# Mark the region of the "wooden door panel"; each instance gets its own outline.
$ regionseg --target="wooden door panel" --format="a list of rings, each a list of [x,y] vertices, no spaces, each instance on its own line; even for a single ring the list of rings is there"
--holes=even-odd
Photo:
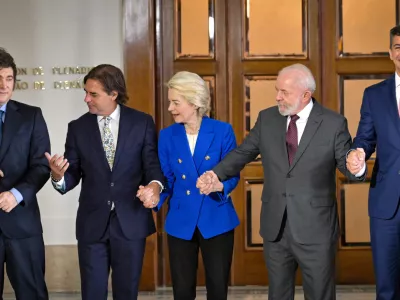
[[[157,53],[157,61],[160,65],[158,69],[157,98],[159,102],[159,110],[161,128],[171,125],[173,121],[167,110],[167,90],[164,85],[177,71],[189,71],[199,74],[207,83],[210,89],[211,99],[211,116],[224,121],[229,121],[229,108],[227,104],[226,71],[225,20],[225,0],[158,0],[156,4],[156,15],[160,15],[160,31],[156,33],[160,50]],[[162,285],[172,286],[168,254],[168,248],[166,234],[163,229],[167,210],[164,206],[162,211],[157,214],[157,223],[160,233],[158,237],[158,255],[159,259],[158,278]],[[197,282],[198,286],[205,286],[205,273],[200,252],[199,258]],[[196,38],[195,32],[201,35],[200,39]]]
[[[318,1],[293,1],[289,0],[281,1],[230,0],[228,10],[228,42],[229,46],[228,59],[228,83],[230,99],[230,105],[232,109],[232,122],[239,144],[253,125],[260,110],[275,105],[275,80],[280,69],[294,63],[303,63],[311,69],[316,79],[317,85],[320,85],[320,76],[319,43],[317,27],[318,21]],[[241,223],[235,234],[235,243],[232,285],[268,285],[268,278],[262,250],[262,239],[254,232],[259,230],[260,210],[260,191],[256,192],[255,187],[263,184],[263,170],[260,162],[253,162],[246,166],[241,173],[241,180],[233,195],[234,201]],[[274,14],[279,15],[286,15],[285,19],[274,18]],[[270,15],[270,18],[263,19],[261,15]],[[317,87],[316,99],[321,95]],[[297,283],[301,282],[300,275],[297,275]],[[270,43],[279,44],[278,48]],[[276,21],[269,23],[267,19]]]

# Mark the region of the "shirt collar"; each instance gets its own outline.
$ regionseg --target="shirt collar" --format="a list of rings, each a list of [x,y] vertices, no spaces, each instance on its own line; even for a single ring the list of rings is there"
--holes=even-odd
[[[400,77],[398,73],[396,71],[395,74],[395,85],[397,89],[400,85]]]
[[[112,119],[118,122],[120,118],[120,105],[117,105],[116,109],[109,115]],[[99,116],[98,114],[97,119],[99,123],[102,119],[103,121],[104,116]]]
[[[4,111],[5,114],[7,107],[7,103],[2,106],[0,108],[1,111]]]
[[[298,113],[296,114],[298,115],[300,120],[307,120],[310,114],[313,107],[313,100],[312,100]]]

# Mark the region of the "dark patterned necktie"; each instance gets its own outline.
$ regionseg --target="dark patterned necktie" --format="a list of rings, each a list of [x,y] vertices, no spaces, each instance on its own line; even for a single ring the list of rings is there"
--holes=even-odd
[[[299,118],[300,117],[296,115],[292,115],[291,118],[286,135],[286,140],[288,155],[289,165],[291,165],[296,153],[298,146],[298,133],[297,129],[296,122]]]

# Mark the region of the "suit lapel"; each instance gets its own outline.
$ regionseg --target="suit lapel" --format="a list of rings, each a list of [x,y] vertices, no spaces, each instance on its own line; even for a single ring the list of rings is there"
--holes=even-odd
[[[3,125],[3,134],[0,149],[0,163],[4,158],[14,137],[15,136],[24,120],[22,115],[20,114],[19,109],[17,105],[14,101],[10,100],[7,105],[5,117],[5,121]]]
[[[115,154],[113,170],[115,169],[122,155],[124,147],[125,144],[128,136],[132,128],[130,119],[127,115],[128,111],[124,105],[120,105],[120,118],[119,122],[118,139],[117,146]],[[131,120],[133,121],[133,117]]]
[[[173,136],[172,141],[174,145],[175,151],[176,149],[177,159],[178,159],[177,163],[183,163],[185,167],[190,169],[188,170],[192,172],[197,175],[197,171],[190,150],[184,126],[183,124],[176,124],[173,129]]]
[[[385,95],[382,95],[382,99],[387,99],[388,101],[387,103],[389,111],[390,118],[394,121],[395,126],[400,134],[400,123],[399,112],[395,91],[396,90],[395,83],[395,76],[393,75],[387,80],[388,88],[382,90],[389,94]]]
[[[289,171],[290,172],[296,164],[301,157],[308,146],[313,137],[320,125],[322,121],[322,108],[315,100],[312,109],[303,134],[300,141],[299,145],[292,163],[290,166]]]
[[[214,133],[212,125],[212,123],[208,117],[203,117],[203,118],[198,136],[194,153],[193,158],[197,170],[198,172],[200,168],[202,163],[205,159],[206,154],[209,148],[213,141],[214,137]]]
[[[97,115],[93,114],[91,114],[90,113],[87,127],[88,133],[92,142],[90,143],[93,149],[92,153],[98,157],[98,160],[103,167],[105,167],[109,170],[110,170],[105,153],[102,142],[101,137],[99,126],[97,118]]]

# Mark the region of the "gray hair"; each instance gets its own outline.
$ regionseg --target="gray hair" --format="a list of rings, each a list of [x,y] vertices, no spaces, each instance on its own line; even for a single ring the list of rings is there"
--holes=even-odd
[[[313,75],[309,68],[302,64],[294,64],[284,68],[279,71],[278,76],[289,71],[294,71],[299,74],[298,79],[298,84],[305,89],[310,91],[312,95],[315,92],[316,88],[316,83]]]
[[[166,84],[169,89],[173,89],[177,91],[179,95],[183,96],[189,103],[198,107],[198,112],[200,116],[206,115],[210,110],[210,94],[209,89],[205,81],[197,74],[185,71],[177,72]]]

